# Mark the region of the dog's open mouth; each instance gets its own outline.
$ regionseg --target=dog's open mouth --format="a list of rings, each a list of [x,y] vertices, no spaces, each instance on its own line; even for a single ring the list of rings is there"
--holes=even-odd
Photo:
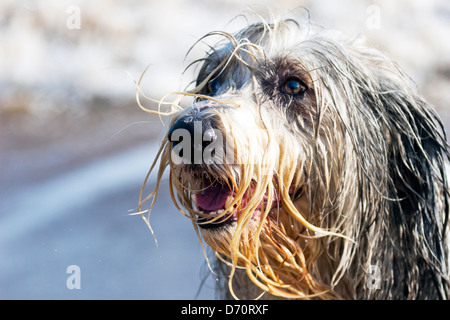
[[[203,229],[217,229],[237,222],[240,216],[247,208],[252,200],[256,186],[256,182],[252,181],[250,185],[245,191],[241,199],[236,200],[237,194],[228,184],[214,181],[203,187],[201,191],[192,195],[192,200],[198,212],[197,224]],[[261,218],[261,213],[266,211],[269,206],[269,211],[279,209],[281,205],[278,194],[275,192],[270,201],[267,191],[256,206],[253,204],[254,209],[250,212],[252,220],[259,221]]]

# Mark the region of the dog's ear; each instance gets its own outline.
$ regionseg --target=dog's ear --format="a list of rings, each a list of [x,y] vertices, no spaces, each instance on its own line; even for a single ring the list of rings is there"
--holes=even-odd
[[[441,188],[446,184],[445,167],[445,161],[449,156],[449,151],[444,129],[441,121],[431,105],[427,103],[424,99],[403,84],[384,80],[381,84],[378,96],[382,108],[380,121],[387,134],[387,153],[389,161],[389,171],[393,186],[395,187],[392,191],[397,194],[399,208],[404,215],[413,215],[422,210],[437,209],[435,205],[430,208],[430,204],[439,203],[437,188]]]
[[[403,291],[416,298],[420,298],[420,292],[430,292],[430,287],[435,286],[435,292],[444,299],[449,286],[445,279],[446,259],[444,239],[449,212],[449,195],[445,172],[445,162],[449,157],[449,151],[442,123],[432,107],[408,85],[406,76],[391,76],[380,79],[379,90],[376,94],[379,108],[378,113],[379,123],[386,135],[386,145],[387,149],[389,198],[388,232],[396,248],[393,253],[394,283],[400,284],[405,283]],[[406,283],[416,283],[416,288],[412,288]],[[420,274],[414,274],[414,269],[419,270]]]

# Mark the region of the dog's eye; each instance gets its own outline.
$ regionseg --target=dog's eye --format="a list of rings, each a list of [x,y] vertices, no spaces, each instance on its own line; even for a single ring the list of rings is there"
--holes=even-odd
[[[208,82],[208,93],[211,94],[216,94],[219,90],[221,86],[221,84],[218,80],[217,78]]]
[[[282,89],[283,92],[292,95],[297,95],[301,94],[306,90],[306,86],[304,86],[302,82],[296,78],[290,78],[283,84]]]

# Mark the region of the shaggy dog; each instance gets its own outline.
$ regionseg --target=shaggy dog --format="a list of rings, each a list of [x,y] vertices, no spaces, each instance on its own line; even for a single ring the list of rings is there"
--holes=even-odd
[[[168,167],[170,190],[176,207],[192,221],[199,238],[211,247],[215,255],[214,272],[220,276],[219,289],[223,297],[245,298],[356,299],[446,299],[449,295],[448,249],[446,244],[449,201],[444,161],[449,157],[449,151],[442,124],[434,110],[417,92],[414,85],[395,63],[378,51],[367,47],[360,42],[295,19],[274,19],[250,24],[238,33],[211,32],[200,40],[215,36],[221,38],[202,59],[194,62],[200,65],[193,90],[173,93],[176,101],[166,102],[167,96],[161,99],[159,111],[146,111],[171,116],[170,127],[150,171],[159,163],[157,183],[153,192],[146,197],[141,193],[139,211],[148,224],[148,214],[155,202],[163,173]],[[180,99],[187,96],[195,97],[189,107],[180,107]],[[170,111],[163,114],[160,107],[169,105]],[[148,210],[141,209],[147,201],[151,202]]]

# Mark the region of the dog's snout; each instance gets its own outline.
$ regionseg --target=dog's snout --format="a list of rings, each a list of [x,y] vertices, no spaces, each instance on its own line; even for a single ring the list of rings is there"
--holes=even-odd
[[[202,155],[205,148],[217,139],[216,129],[214,129],[211,118],[205,117],[198,113],[191,115],[186,115],[178,119],[169,130],[168,139],[172,144],[173,149],[179,147],[179,155],[192,163],[199,163],[197,159],[202,159]],[[187,150],[191,152],[186,152]]]

